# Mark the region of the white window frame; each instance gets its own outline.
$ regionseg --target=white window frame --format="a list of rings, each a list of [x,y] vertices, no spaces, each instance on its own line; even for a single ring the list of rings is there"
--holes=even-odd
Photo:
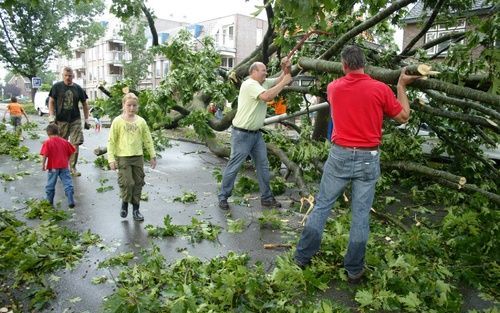
[[[425,36],[425,43],[429,42],[436,39],[453,32],[465,31],[466,27],[465,20],[461,20],[456,26],[450,27],[446,27],[440,24],[432,26],[427,32]],[[450,45],[450,40],[448,40],[432,47],[427,50],[427,55],[431,56],[436,54],[443,48]],[[441,52],[441,56],[447,56],[448,50]],[[462,39],[459,43],[463,43]]]

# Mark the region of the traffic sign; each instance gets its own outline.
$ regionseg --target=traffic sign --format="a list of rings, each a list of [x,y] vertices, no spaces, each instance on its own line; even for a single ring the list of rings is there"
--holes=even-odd
[[[42,79],[39,77],[32,77],[32,88],[40,88],[42,84]]]

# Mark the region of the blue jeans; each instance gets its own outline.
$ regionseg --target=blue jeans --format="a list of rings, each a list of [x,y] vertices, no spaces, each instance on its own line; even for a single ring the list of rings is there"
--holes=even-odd
[[[57,181],[58,176],[61,179],[68,202],[68,205],[74,205],[74,190],[71,175],[70,177],[70,172],[68,168],[64,168],[62,169],[52,169],[48,170],[48,179],[47,184],[45,189],[47,198],[51,205],[53,205],[54,198],[55,194],[55,188]]]
[[[248,156],[250,155],[254,163],[256,169],[260,192],[262,200],[270,200],[273,196],[269,185],[270,179],[269,164],[267,156],[267,150],[265,141],[263,139],[260,131],[252,133],[241,131],[233,128],[231,138],[231,152],[230,159],[224,171],[220,193],[218,195],[218,200],[225,200],[231,196],[237,174],[242,165]]]
[[[315,206],[307,220],[295,253],[295,260],[302,265],[308,264],[313,256],[319,250],[325,225],[335,201],[342,193],[348,183],[352,181],[352,216],[347,253],[344,258],[344,264],[349,276],[353,276],[361,272],[364,267],[364,259],[369,232],[369,214],[374,198],[376,182],[380,175],[380,153],[376,151],[368,151],[348,149],[333,145],[330,151],[328,159],[325,164],[324,170],[320,185],[320,190],[315,200]]]

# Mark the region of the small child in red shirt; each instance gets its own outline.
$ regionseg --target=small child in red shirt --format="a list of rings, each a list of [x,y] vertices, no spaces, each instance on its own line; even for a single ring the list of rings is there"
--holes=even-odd
[[[52,123],[47,126],[46,130],[49,137],[43,144],[40,153],[43,156],[42,171],[48,170],[48,179],[46,189],[47,200],[48,200],[52,206],[55,194],[55,188],[58,176],[61,179],[68,202],[68,206],[71,208],[75,208],[74,196],[74,190],[69,168],[69,158],[76,150],[74,146],[66,140],[59,136],[59,129],[57,125]]]

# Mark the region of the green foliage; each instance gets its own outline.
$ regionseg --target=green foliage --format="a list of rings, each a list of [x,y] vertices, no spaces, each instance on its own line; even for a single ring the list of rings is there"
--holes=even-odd
[[[48,220],[57,221],[67,220],[69,218],[69,214],[66,212],[61,210],[57,210],[46,200],[31,199],[24,202],[27,206],[27,210],[24,215],[26,218],[33,219],[37,218],[44,221]]]
[[[195,93],[202,91],[213,103],[225,103],[225,101],[232,101],[235,95],[234,90],[229,82],[222,81],[217,72],[220,65],[220,56],[215,47],[213,39],[209,36],[205,37],[201,39],[201,46],[196,50],[192,36],[187,30],[181,30],[177,36],[167,45],[158,47],[158,51],[164,55],[171,62],[170,71],[167,77],[161,85],[159,91],[165,95],[174,97],[180,104],[185,105],[191,102]]]
[[[127,266],[131,260],[133,260],[135,256],[133,252],[123,252],[116,256],[110,257],[103,261],[98,264],[98,268],[118,267],[119,266]]]
[[[286,190],[291,188],[295,185],[292,183],[287,183],[286,179],[280,176],[277,176],[270,180],[270,187],[272,192],[275,196],[283,194]]]
[[[99,193],[101,193],[115,189],[114,188],[114,187],[110,185],[104,185],[110,180],[106,178],[101,178],[99,181],[100,186],[96,188],[96,191]]]
[[[223,174],[222,170],[219,168],[214,168],[214,171],[213,169],[212,174],[216,180],[217,184],[220,184],[222,182]]]
[[[103,170],[110,170],[109,163],[107,159],[104,155],[100,155],[102,156],[98,156],[94,161],[94,165],[99,168]]]
[[[185,127],[192,125],[195,131],[199,138],[203,140],[215,137],[215,135],[212,129],[207,122],[212,117],[210,113],[205,110],[195,110],[190,113],[187,117],[183,118],[180,124]]]
[[[230,252],[227,256],[214,258],[206,262],[194,257],[189,256],[168,265],[156,245],[150,250],[142,252],[143,261],[132,267],[124,267],[117,278],[117,290],[105,299],[104,306],[104,312],[135,312],[147,309],[150,312],[266,312],[274,313],[281,312],[301,312],[305,313],[322,312],[349,312],[344,308],[329,301],[304,300],[305,283],[299,268],[287,260],[278,260],[277,267],[271,275],[265,273],[264,269],[260,263],[249,265],[250,258],[246,255],[240,255]]]
[[[195,243],[199,242],[204,239],[210,240],[212,241],[216,240],[221,230],[221,227],[208,222],[201,221],[193,217],[191,221],[191,225],[176,225],[172,224],[172,219],[168,214],[164,218],[164,227],[159,227],[148,224],[145,228],[147,231],[149,236],[156,237],[185,236],[187,237],[191,243]]]
[[[228,228],[228,232],[231,233],[240,233],[244,231],[245,221],[241,219],[231,220],[233,219],[227,219]]]
[[[0,179],[4,180],[5,181],[13,181],[22,179],[23,176],[30,175],[30,173],[26,171],[21,171],[12,175],[4,173],[1,173],[0,175]]]
[[[284,223],[282,219],[278,210],[272,209],[274,210],[263,210],[262,216],[258,219],[260,227],[262,228],[275,229],[282,229],[284,225]]]
[[[192,192],[184,192],[182,196],[175,197],[173,200],[175,202],[188,203],[192,203],[197,201],[197,197],[196,193]]]
[[[0,6],[0,15],[3,21],[2,38],[10,38],[0,42],[0,53],[8,68],[13,72],[29,78],[41,74],[46,65],[47,60],[56,55],[58,51],[67,54],[70,50],[70,44],[75,40],[77,45],[82,45],[87,40],[93,41],[104,33],[103,27],[92,18],[104,10],[104,5],[102,1],[82,2],[75,3],[66,1],[51,1],[41,0],[37,1],[25,0],[20,0]]]
[[[49,210],[43,202],[28,201],[30,210],[26,215],[39,216],[47,220],[34,227],[30,227],[15,218],[13,214],[4,210],[0,210],[0,279],[4,282],[10,282],[2,284],[2,291],[23,297],[23,290],[30,289],[34,291],[27,294],[32,310],[38,311],[45,307],[51,299],[55,297],[54,291],[45,284],[49,275],[57,270],[67,268],[71,269],[80,261],[90,241],[80,241],[78,233],[58,225],[53,221],[62,220],[55,212]],[[87,238],[92,236],[86,234]],[[41,205],[44,209],[40,209]]]
[[[119,34],[125,42],[125,47],[131,58],[124,62],[123,67],[124,77],[132,89],[136,89],[140,80],[146,78],[148,71],[148,67],[153,61],[153,55],[146,48],[147,41],[145,29],[147,24],[145,20],[137,18],[126,19],[123,28],[120,29]]]
[[[256,192],[260,191],[259,190],[258,182],[244,175],[241,175],[234,187],[233,191],[233,195],[238,196],[242,196]]]

